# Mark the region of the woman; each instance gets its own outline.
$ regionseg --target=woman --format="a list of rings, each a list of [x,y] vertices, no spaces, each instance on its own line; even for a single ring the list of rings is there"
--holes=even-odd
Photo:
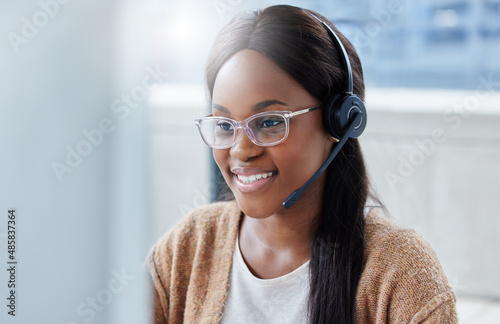
[[[335,35],[329,34],[325,18],[314,12],[290,6],[274,6],[261,11],[246,12],[232,20],[218,35],[207,66],[206,78],[212,104],[212,115],[196,121],[203,139],[213,150],[213,155],[234,198],[198,209],[179,223],[160,240],[150,253],[149,266],[154,285],[155,323],[252,323],[456,323],[455,296],[432,249],[414,231],[402,229],[384,217],[380,207],[368,208],[369,184],[358,140],[344,133],[347,126],[357,127],[366,122],[365,108],[359,108],[341,132],[331,127],[331,120],[338,118],[328,105],[345,91],[350,74],[334,35],[339,37],[347,53],[352,69],[352,86],[355,94],[362,99],[364,90],[361,63],[352,45],[328,22]],[[340,152],[326,170],[319,175],[292,206],[283,207],[293,190],[303,186],[332,154],[336,147]]]

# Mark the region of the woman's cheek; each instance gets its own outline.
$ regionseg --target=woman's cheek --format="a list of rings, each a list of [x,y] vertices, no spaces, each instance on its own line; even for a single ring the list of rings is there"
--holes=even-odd
[[[228,150],[213,149],[212,151],[214,159],[224,177],[226,177],[226,173],[228,169],[228,164],[227,164],[229,153],[228,155]]]

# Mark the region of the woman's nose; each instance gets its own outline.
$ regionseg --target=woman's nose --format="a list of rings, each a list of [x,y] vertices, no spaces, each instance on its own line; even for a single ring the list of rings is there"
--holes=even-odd
[[[236,140],[234,144],[230,150],[230,155],[235,158],[242,161],[248,161],[262,154],[264,150],[264,148],[257,145],[252,142],[248,135],[243,128],[237,129],[237,135]]]

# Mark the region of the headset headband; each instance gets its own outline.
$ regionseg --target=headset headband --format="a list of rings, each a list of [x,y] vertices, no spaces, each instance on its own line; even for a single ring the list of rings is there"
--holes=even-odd
[[[332,39],[334,39],[340,49],[341,55],[343,58],[344,65],[347,76],[346,85],[346,89],[345,93],[350,95],[353,94],[353,84],[351,67],[349,59],[346,51],[345,48],[337,35],[330,26],[313,14],[309,12],[309,14],[325,26]]]

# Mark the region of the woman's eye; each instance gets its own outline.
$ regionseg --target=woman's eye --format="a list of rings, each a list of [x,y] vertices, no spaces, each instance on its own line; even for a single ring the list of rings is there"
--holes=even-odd
[[[222,131],[232,131],[233,129],[232,123],[226,122],[221,121],[217,123],[217,127]]]
[[[268,128],[276,126],[283,122],[282,120],[268,119],[266,119],[261,122],[261,128]]]

